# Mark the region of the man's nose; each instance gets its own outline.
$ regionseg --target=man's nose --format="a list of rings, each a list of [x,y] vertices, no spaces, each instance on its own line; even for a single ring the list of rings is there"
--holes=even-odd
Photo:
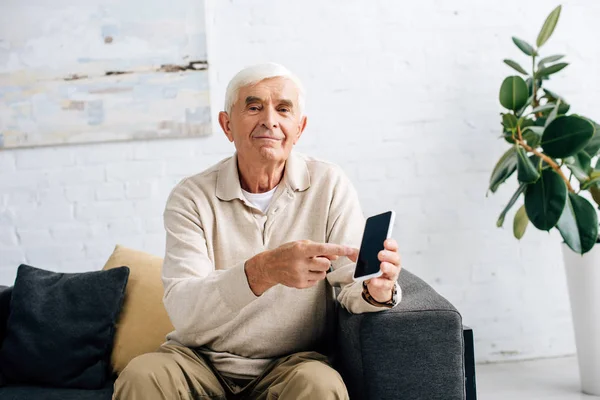
[[[266,127],[268,129],[277,128],[278,126],[277,114],[276,111],[269,107],[266,107],[264,112],[263,115],[262,125]]]

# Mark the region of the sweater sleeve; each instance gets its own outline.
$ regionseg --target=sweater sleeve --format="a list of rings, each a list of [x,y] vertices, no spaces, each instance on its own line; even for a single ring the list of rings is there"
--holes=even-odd
[[[174,189],[169,198],[164,213],[164,222],[166,233],[166,249],[163,266],[162,277],[165,291],[163,301],[168,314],[176,330],[183,337],[203,332],[207,333],[229,321],[243,308],[257,298],[251,290],[245,273],[244,262],[217,270],[209,258],[204,232],[196,206],[184,186],[180,185]]]
[[[347,245],[359,248],[364,228],[365,220],[361,208],[358,196],[352,184],[340,168],[338,171],[339,177],[335,185],[328,218],[327,229],[327,242],[331,243]],[[327,275],[328,282],[334,287],[341,287],[341,291],[338,296],[339,303],[350,312],[355,314],[380,311],[388,308],[372,305],[362,298],[362,282],[354,282],[353,277],[356,264],[347,260],[344,256],[332,262],[333,271]],[[399,302],[402,296],[401,288],[396,284]]]

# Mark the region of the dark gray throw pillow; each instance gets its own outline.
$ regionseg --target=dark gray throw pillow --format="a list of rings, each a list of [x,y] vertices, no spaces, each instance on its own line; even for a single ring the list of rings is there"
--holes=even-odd
[[[104,386],[111,373],[110,359],[116,323],[120,312],[129,275],[129,267],[121,267],[104,271],[77,273],[58,273],[44,270],[25,265],[19,265],[10,303],[10,312],[7,323],[5,337],[0,348],[0,381],[10,384],[25,384],[72,388],[97,389]]]

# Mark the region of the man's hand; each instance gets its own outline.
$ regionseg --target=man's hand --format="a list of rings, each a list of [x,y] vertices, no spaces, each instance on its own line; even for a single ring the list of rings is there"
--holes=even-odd
[[[318,243],[307,240],[302,240],[284,244],[278,248],[260,253],[250,259],[246,262],[245,269],[250,287],[254,294],[259,296],[268,289],[278,284],[301,289],[311,287],[325,278],[332,260],[336,260],[339,256],[355,257],[355,250],[347,246],[327,243]]]
[[[367,286],[370,294],[375,300],[381,303],[386,303],[392,299],[393,289],[401,270],[401,259],[398,249],[398,245],[395,240],[390,238],[384,242],[384,250],[380,251],[377,258],[381,261],[380,268],[383,273],[381,277],[371,279],[366,281]],[[358,253],[356,252],[353,256],[349,257],[352,261],[357,262]]]

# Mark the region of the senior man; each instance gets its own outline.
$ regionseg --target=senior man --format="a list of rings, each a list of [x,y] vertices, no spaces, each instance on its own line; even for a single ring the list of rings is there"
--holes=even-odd
[[[364,225],[364,219],[356,192],[343,171],[336,165],[298,154],[292,150],[304,131],[307,120],[303,113],[304,95],[300,81],[283,66],[270,63],[247,68],[239,72],[227,86],[225,110],[219,114],[219,122],[227,138],[235,145],[236,153],[203,172],[185,179],[174,188],[167,202],[164,217],[167,240],[163,269],[164,303],[175,329],[157,352],[136,357],[122,372],[115,385],[115,398],[124,400],[181,399],[348,399],[348,393],[340,375],[331,366],[325,345],[332,332],[334,297],[332,287],[342,287],[337,300],[351,313],[377,312],[397,305],[401,294],[396,282],[401,269],[397,243],[389,238],[379,256],[383,275],[364,284],[353,282],[352,277]]]

